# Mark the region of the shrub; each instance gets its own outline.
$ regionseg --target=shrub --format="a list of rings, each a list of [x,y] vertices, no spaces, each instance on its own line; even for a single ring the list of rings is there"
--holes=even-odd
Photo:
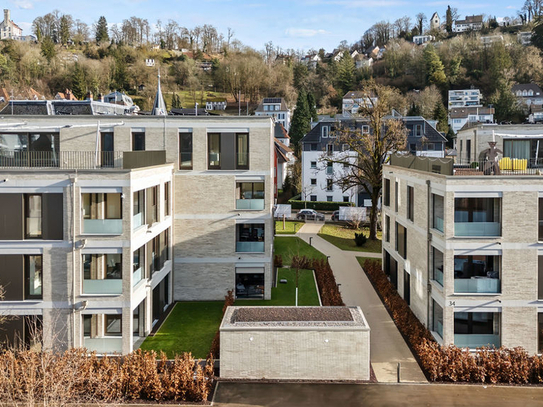
[[[355,231],[355,237],[354,239],[357,247],[363,246],[366,243],[367,239],[367,237],[362,232],[360,233],[356,233]]]
[[[274,257],[274,266],[278,268],[284,267],[283,266],[283,260],[282,255],[278,254],[277,253]]]
[[[315,274],[321,299],[323,306],[344,306],[344,303],[332,270],[327,260],[320,260],[314,259],[311,263],[311,268],[315,270]]]
[[[208,359],[219,358],[220,354],[220,327],[216,332],[208,355]],[[233,290],[228,290],[226,295],[225,300],[222,311],[223,317],[228,307],[234,305],[235,301],[235,298],[233,294]]]
[[[292,209],[303,209],[308,208],[306,209],[322,210],[331,211],[338,210],[340,206],[353,206],[353,203],[349,202],[339,202],[317,201],[303,201],[291,199],[288,202],[291,206]]]
[[[543,383],[543,356],[529,356],[523,348],[478,348],[474,354],[467,349],[462,349],[453,345],[442,346],[435,342],[429,331],[424,327],[392,285],[382,270],[380,264],[374,260],[366,260],[363,267],[369,279],[385,305],[399,330],[413,350],[429,380],[434,381],[524,384],[529,383]]]

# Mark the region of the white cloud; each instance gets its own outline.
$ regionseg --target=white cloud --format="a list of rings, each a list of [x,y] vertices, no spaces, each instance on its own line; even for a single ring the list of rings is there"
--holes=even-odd
[[[312,29],[293,28],[289,28],[285,30],[285,34],[290,37],[313,37],[319,35],[327,34],[329,33],[325,30],[319,29],[320,30]]]
[[[507,6],[506,9],[517,9],[517,7],[513,6]]]
[[[24,9],[33,9],[34,7],[34,6],[31,1],[27,0],[12,0],[12,3],[17,7],[15,8]]]

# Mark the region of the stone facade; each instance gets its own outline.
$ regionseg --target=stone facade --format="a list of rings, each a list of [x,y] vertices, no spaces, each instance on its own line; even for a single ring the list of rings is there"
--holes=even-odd
[[[455,332],[455,315],[469,315],[474,319],[484,313],[493,314],[493,334],[499,345],[510,347],[522,346],[531,354],[542,351],[537,342],[542,340],[543,331],[538,333],[538,313],[543,313],[543,305],[537,288],[543,284],[540,280],[543,275],[538,269],[538,260],[543,253],[538,230],[543,192],[543,178],[536,176],[509,175],[503,176],[447,176],[394,166],[384,168],[384,180],[390,180],[390,205],[383,205],[383,225],[390,218],[390,239],[383,242],[383,254],[384,264],[387,254],[398,263],[397,282],[399,294],[405,297],[403,269],[410,274],[410,305],[416,316],[429,328],[441,344],[461,344],[460,336],[465,333]],[[493,200],[494,215],[499,231],[495,234],[483,232],[483,223],[479,224],[480,229],[468,237],[460,231],[459,220],[455,220],[455,198],[480,199]],[[460,266],[456,264],[469,256],[480,258],[484,256],[493,257],[493,268],[488,266],[489,272],[466,280],[456,276]],[[395,222],[405,226],[407,237],[407,252],[405,260],[396,249],[394,228]],[[414,186],[414,221],[407,219],[407,186]],[[443,308],[443,320],[438,324],[433,318],[433,303]],[[438,266],[434,266],[434,249],[443,254],[442,278]],[[443,214],[439,215],[440,207],[432,205],[443,196]],[[497,284],[497,290],[479,288],[486,283]],[[396,209],[395,182],[399,185],[398,211]],[[443,218],[443,227],[437,226],[435,216]],[[461,284],[472,284],[466,293]],[[472,260],[481,264],[482,260]]]

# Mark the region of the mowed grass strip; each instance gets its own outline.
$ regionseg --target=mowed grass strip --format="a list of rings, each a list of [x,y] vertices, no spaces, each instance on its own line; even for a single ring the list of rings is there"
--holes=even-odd
[[[276,220],[275,224],[276,226],[275,232],[277,235],[282,234],[294,234],[298,232],[304,224],[304,222],[300,221],[285,221],[285,227],[283,230],[283,221],[281,220]]]
[[[358,247],[354,240],[354,234],[362,232],[368,237],[369,235],[369,228],[362,228],[359,230],[345,228],[343,225],[325,224],[320,230],[318,235],[342,250],[380,253],[382,249],[382,235],[380,231],[377,232],[378,240],[374,241],[368,239],[366,243],[362,246]]]
[[[191,352],[194,357],[199,358],[205,358],[209,352],[213,338],[220,325],[222,317],[222,313],[223,301],[214,301],[210,302],[178,302],[157,333],[153,336],[147,337],[140,349],[147,350],[164,351],[168,358],[174,358],[176,354],[181,354],[185,352]]]
[[[283,259],[283,265],[288,266],[291,264],[293,255],[304,256],[313,259],[326,259],[326,256],[299,238],[295,237],[275,237],[274,255],[281,255]]]

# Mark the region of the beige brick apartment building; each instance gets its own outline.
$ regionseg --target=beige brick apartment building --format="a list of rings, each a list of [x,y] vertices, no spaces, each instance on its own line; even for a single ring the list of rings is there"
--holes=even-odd
[[[232,289],[238,298],[270,298],[272,281],[273,207],[273,126],[271,118],[123,116],[12,116],[0,120],[0,195],[18,202],[19,222],[2,230],[18,230],[16,235],[0,238],[0,283],[6,287],[6,295],[0,306],[2,312],[23,317],[12,323],[8,337],[16,334],[25,339],[30,319],[44,325],[44,344],[54,316],[56,327],[63,325],[64,343],[75,346],[84,346],[102,353],[131,351],[139,339],[147,335],[168,305],[177,300],[220,300]],[[49,215],[63,222],[63,231],[53,238],[48,237]],[[36,229],[43,224],[41,235],[25,235],[27,228]],[[11,209],[4,208],[2,222],[11,222]],[[17,264],[17,271],[8,278],[5,271],[12,268],[11,261]],[[141,156],[128,158],[122,153],[134,151]],[[50,310],[65,309],[60,318]],[[57,195],[49,200],[49,193]]]
[[[394,156],[390,165],[384,168],[383,179],[383,266],[391,281],[419,319],[429,328],[438,342],[472,348],[489,345],[513,347],[521,346],[531,353],[541,353],[543,349],[543,221],[543,178],[538,168],[528,168],[521,172],[506,169],[499,176],[480,168],[455,168],[449,160]]]

